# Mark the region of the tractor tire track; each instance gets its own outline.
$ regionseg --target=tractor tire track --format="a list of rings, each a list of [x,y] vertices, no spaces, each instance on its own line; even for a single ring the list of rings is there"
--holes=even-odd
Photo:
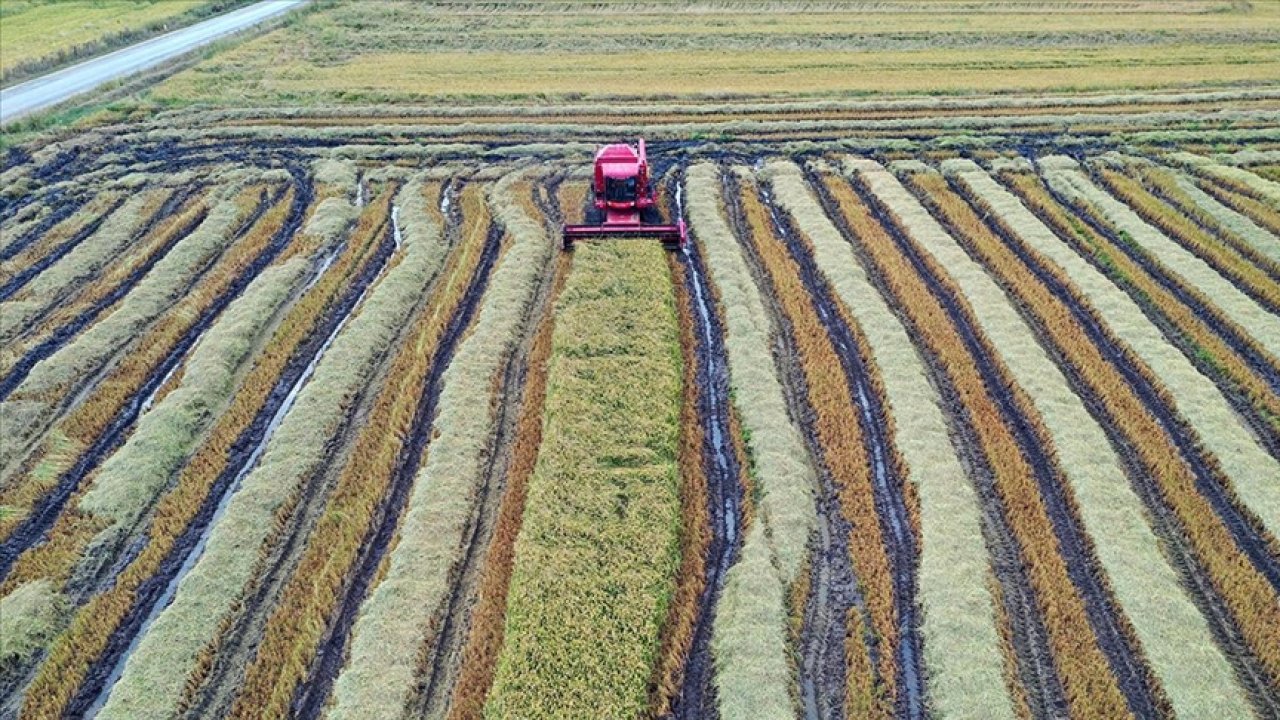
[[[995,484],[995,473],[980,450],[981,444],[972,425],[974,421],[967,406],[949,377],[947,370],[927,347],[922,347],[921,357],[925,359],[948,415],[957,420],[953,427],[960,439],[956,444],[971,473],[981,512],[982,529],[991,557],[992,570],[1000,586],[1000,597],[1012,627],[1012,643],[1020,680],[1025,690],[1033,717],[1040,719],[1067,717],[1068,707],[1062,680],[1058,673],[1044,615],[1031,582],[1020,541],[1015,533]],[[851,244],[876,288],[887,299],[895,296],[876,270],[877,266],[859,246],[861,241],[844,219],[833,198],[820,181],[811,184],[828,217]],[[850,182],[852,189],[877,216],[886,232],[897,243],[903,242],[902,231],[870,194],[856,182]],[[904,327],[914,327],[909,317],[904,317]]]
[[[501,248],[502,230],[495,224],[491,224],[478,265],[442,337],[416,410],[406,444],[401,449],[395,474],[368,534],[350,581],[324,639],[319,646],[308,677],[295,692],[292,704],[292,714],[297,717],[319,717],[345,659],[345,649],[358,613],[377,574],[378,568],[393,540],[425,450],[428,446],[441,390],[441,379],[478,309]]]
[[[692,356],[695,366],[697,404],[702,440],[702,464],[707,484],[707,507],[711,533],[706,550],[704,586],[693,631],[693,638],[683,668],[679,693],[673,701],[672,717],[678,720],[713,720],[719,716],[713,681],[714,665],[710,646],[717,605],[729,568],[735,563],[741,544],[740,530],[743,524],[743,490],[740,480],[743,471],[733,441],[728,371],[722,323],[707,284],[705,262],[692,235],[681,258],[683,292],[689,297],[694,319]]]
[[[1045,189],[1060,207],[1070,210],[1075,217],[1085,223],[1092,231],[1105,238],[1145,271],[1158,284],[1191,310],[1223,339],[1260,377],[1264,378],[1274,392],[1280,393],[1280,369],[1261,351],[1256,349],[1247,337],[1234,329],[1216,321],[1208,306],[1187,292],[1181,282],[1176,281],[1170,272],[1159,265],[1156,258],[1124,241],[1110,225],[1101,221],[1090,212],[1084,211],[1050,184],[1042,183]],[[1085,257],[1096,266],[1093,258]],[[1053,227],[1052,222],[1045,222],[1049,227]],[[1036,216],[1045,220],[1038,211]]]
[[[762,192],[762,201],[770,209],[777,231],[797,265],[815,311],[837,349],[850,392],[861,417],[866,453],[872,464],[873,492],[882,535],[886,542],[893,576],[893,589],[898,638],[897,677],[898,696],[894,699],[896,717],[917,720],[925,715],[922,649],[916,603],[916,576],[919,559],[919,542],[910,520],[903,489],[904,479],[898,473],[890,440],[885,435],[886,411],[881,397],[870,385],[868,371],[857,340],[840,312],[830,288],[790,219],[776,210],[767,194]]]
[[[142,583],[135,592],[135,601],[125,620],[112,635],[104,652],[90,668],[82,685],[68,706],[69,715],[91,717],[101,707],[140,639],[172,599],[181,581],[199,558],[210,533],[243,479],[254,467],[279,424],[335,337],[379,273],[382,262],[375,260],[367,265],[350,286],[325,312],[308,337],[298,346],[255,417],[231,446],[229,464],[215,481],[201,506],[155,574]],[[329,266],[326,262],[317,267],[312,280],[318,279]],[[129,562],[127,558],[116,564],[122,567]],[[110,574],[102,579],[109,582]]]
[[[412,718],[441,718],[446,716],[458,683],[460,667],[471,630],[472,613],[477,604],[481,579],[490,551],[502,504],[505,500],[510,466],[517,437],[529,367],[528,359],[542,318],[553,312],[556,289],[564,280],[554,272],[546,272],[524,323],[522,336],[504,367],[501,382],[496,391],[500,400],[495,410],[495,432],[484,455],[487,459],[482,481],[478,486],[470,523],[464,532],[466,547],[450,579],[451,592],[432,620],[437,631],[423,654],[423,671],[418,695],[411,703],[406,716]],[[556,199],[561,177],[551,176],[535,187],[532,199],[541,211],[548,238],[557,237],[563,213]],[[553,260],[551,266],[567,274],[567,268]]]
[[[180,364],[202,334],[218,316],[287,245],[301,225],[306,209],[313,199],[313,188],[300,169],[290,168],[297,189],[287,218],[266,247],[228,288],[211,302],[198,322],[189,328],[162,362],[154,368],[134,398],[81,455],[73,466],[59,478],[53,490],[40,499],[31,512],[0,546],[0,577],[7,576],[18,556],[29,547],[42,540],[67,501],[81,483],[125,438],[142,411],[145,399],[158,389],[170,372]]]
[[[808,402],[807,382],[798,364],[799,353],[790,321],[773,293],[763,291],[762,298],[777,330],[773,352],[789,410],[801,429],[819,481],[815,493],[817,528],[812,543],[809,571],[810,583],[799,641],[799,668],[800,694],[805,719],[844,718],[847,671],[845,644],[849,613],[856,612],[863,618],[864,640],[870,654],[872,668],[879,668],[879,649],[871,632],[870,615],[853,567],[849,544],[852,525],[843,517],[834,478],[826,464],[818,438],[815,414]],[[751,232],[739,198],[740,187],[730,172],[722,172],[722,197],[729,223],[741,246],[755,280],[762,287],[771,287],[762,262],[752,245]]]
[[[1031,419],[1005,386],[993,353],[986,351],[977,327],[952,291],[932,272],[923,259],[922,250],[903,234],[893,232],[893,236],[899,248],[946,311],[985,382],[1020,448],[1034,470],[1036,483],[1072,584],[1081,595],[1090,626],[1131,710],[1139,717],[1158,717],[1157,704],[1141,670],[1140,652],[1131,642],[1120,619],[1121,614],[1100,576],[1090,542],[1064,489],[1065,480],[1056,469],[1049,450],[1039,436]],[[926,208],[932,207],[929,199],[917,197]],[[871,206],[887,216],[887,209],[877,204]]]
[[[88,203],[89,197],[88,193],[78,193],[72,198],[64,198],[62,193],[56,193],[54,197],[46,199],[45,204],[52,205],[54,209],[47,215],[30,228],[18,239],[0,251],[0,262],[7,261],[11,259],[24,251],[56,225],[82,210]]]
[[[1115,445],[1133,485],[1151,515],[1153,525],[1185,587],[1205,617],[1261,716],[1280,715],[1280,692],[1271,686],[1257,656],[1250,651],[1224,602],[1211,585],[1208,574],[1187,539],[1186,529],[1163,496],[1159,487],[1132,452],[1126,451],[1127,441],[1109,419],[1103,404],[1050,343],[1041,339],[1075,390]],[[1069,289],[1032,256],[1019,238],[1012,236],[1004,224],[987,219],[988,227],[1012,250],[1043,286],[1062,302],[1082,329],[1121,375],[1146,409],[1167,434],[1172,445],[1194,473],[1197,485],[1217,512],[1217,501],[1228,502],[1224,489],[1205,460],[1194,434],[1174,409],[1167,405],[1146,375],[1138,370],[1129,356],[1110,340],[1100,321],[1077,301]],[[1226,516],[1219,515],[1239,545],[1248,558],[1259,556],[1274,569],[1276,560],[1268,551],[1266,536],[1231,502]],[[976,207],[976,201],[964,186],[952,180],[950,187]],[[1135,677],[1147,672],[1144,662],[1126,670]],[[1271,581],[1271,576],[1255,564],[1255,568]]]

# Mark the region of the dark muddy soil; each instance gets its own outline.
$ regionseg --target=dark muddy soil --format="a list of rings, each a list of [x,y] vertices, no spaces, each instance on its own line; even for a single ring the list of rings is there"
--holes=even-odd
[[[1012,625],[1012,642],[1021,683],[1026,692],[1033,716],[1039,719],[1067,717],[1067,707],[1064,690],[1056,668],[1043,614],[1032,586],[1019,541],[1014,533],[995,485],[995,476],[984,455],[967,409],[955,388],[947,371],[924,345],[919,347],[920,353],[930,368],[931,378],[941,397],[955,435],[953,443],[970,472],[980,503],[982,530],[991,558],[993,573],[999,583],[1004,610]],[[815,193],[826,210],[828,216],[860,257],[863,266],[873,270],[876,266],[859,247],[860,240],[835,209],[835,200],[826,192],[821,183],[811,183]],[[867,276],[884,297],[894,296],[882,278],[872,271]],[[891,222],[881,222],[890,236],[897,237],[900,232]],[[870,208],[875,208],[862,188],[853,186]],[[899,318],[906,328],[912,327],[911,319],[899,311]]]
[[[894,604],[898,628],[898,696],[895,700],[895,712],[898,717],[916,719],[924,717],[924,673],[916,594],[916,575],[919,559],[919,540],[911,524],[902,477],[893,461],[894,451],[885,433],[887,414],[880,397],[872,387],[858,342],[839,311],[831,289],[789,219],[770,206],[778,231],[800,269],[801,278],[809,292],[814,309],[836,347],[849,388],[851,401],[860,413],[866,454],[872,464],[873,492],[882,535],[887,547],[893,575]],[[769,198],[762,195],[762,200],[768,204]]]
[[[818,523],[811,545],[809,572],[810,584],[799,641],[799,668],[800,696],[806,720],[844,718],[847,675],[845,644],[849,613],[856,612],[862,616],[866,644],[870,651],[873,667],[879,667],[879,647],[871,631],[870,618],[851,559],[849,542],[852,526],[842,515],[834,478],[827,467],[817,433],[814,411],[807,401],[808,393],[792,328],[783,309],[770,291],[762,294],[776,328],[774,353],[790,412],[800,428],[817,474],[818,486],[814,489]],[[724,172],[722,197],[731,224],[758,285],[767,288],[770,282],[754,249],[749,228],[739,200],[740,188],[731,173]]]
[[[715,719],[718,715],[715,692],[712,682],[714,667],[710,646],[717,605],[728,570],[735,561],[741,545],[743,490],[740,481],[742,470],[733,443],[728,372],[721,319],[707,284],[705,265],[695,238],[691,239],[682,259],[684,292],[690,297],[695,324],[694,347],[687,349],[693,354],[697,381],[697,406],[702,435],[702,464],[707,483],[707,508],[711,532],[705,560],[706,582],[700,598],[690,649],[684,665],[680,690],[673,702],[672,716],[680,720]]]

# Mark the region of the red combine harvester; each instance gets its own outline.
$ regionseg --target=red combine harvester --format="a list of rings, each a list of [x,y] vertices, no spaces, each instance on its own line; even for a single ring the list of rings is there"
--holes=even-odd
[[[662,224],[656,206],[650,179],[644,140],[640,139],[637,147],[622,143],[603,146],[595,155],[593,188],[594,210],[588,212],[587,224],[563,226],[563,250],[572,250],[574,241],[582,239],[639,237],[656,238],[669,250],[683,249],[688,234],[682,218],[675,224]]]

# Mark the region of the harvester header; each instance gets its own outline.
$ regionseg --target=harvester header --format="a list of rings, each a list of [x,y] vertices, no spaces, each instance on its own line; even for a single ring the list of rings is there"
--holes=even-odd
[[[588,212],[587,223],[579,225],[566,225],[563,229],[563,250],[572,250],[574,240],[585,239],[642,237],[658,239],[668,249],[682,249],[688,237],[683,219],[678,219],[677,224],[663,224],[655,205],[654,191],[651,181],[644,140],[640,138],[636,146],[623,143],[605,145],[595,155],[593,180],[593,209]]]

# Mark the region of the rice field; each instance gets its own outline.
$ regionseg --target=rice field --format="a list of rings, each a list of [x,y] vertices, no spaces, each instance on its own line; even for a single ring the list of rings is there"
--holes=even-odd
[[[526,77],[477,91],[474,65],[433,64],[426,74],[459,82],[463,102],[443,88],[370,107],[363,89],[341,98],[311,75],[260,67],[270,35],[301,36],[310,74],[399,53],[426,31],[441,45],[415,59],[447,62],[455,32],[478,27],[472,61],[509,51],[536,75],[565,56],[590,59],[625,39],[604,33],[574,51],[572,4],[445,4],[424,30],[367,34],[367,9],[338,2],[175,73],[139,105],[7,147],[0,187],[0,718],[705,718],[1276,718],[1280,711],[1280,89],[1266,80],[1216,83],[1071,90],[1050,82],[1032,93],[874,94],[805,86],[789,68],[737,96],[681,85],[607,98],[570,87],[536,98]],[[563,251],[560,226],[586,217],[596,147],[645,136],[662,213],[688,222],[689,246],[669,253],[653,239],[582,241]],[[592,3],[592,19],[642,9],[636,26],[675,44],[743,48],[821,29],[819,20],[762,9],[696,29],[644,3]],[[964,34],[963,18],[990,12],[993,42],[1009,50],[1084,42],[1059,15],[1032,36],[1033,13],[980,4],[942,16],[930,38],[906,38],[907,13],[869,13],[865,35],[884,63],[906,43]],[[1097,12],[1130,44],[1170,45],[1135,25],[1145,13],[1218,49],[1221,32],[1267,55],[1226,2],[1063,3],[1082,17]],[[880,71],[837,56],[814,76]],[[425,10],[394,2],[385,10],[407,26]],[[934,60],[967,63],[957,40]],[[235,64],[243,74],[194,102]],[[1124,52],[1097,40],[1097,63]],[[837,17],[849,3],[815,3]]]

